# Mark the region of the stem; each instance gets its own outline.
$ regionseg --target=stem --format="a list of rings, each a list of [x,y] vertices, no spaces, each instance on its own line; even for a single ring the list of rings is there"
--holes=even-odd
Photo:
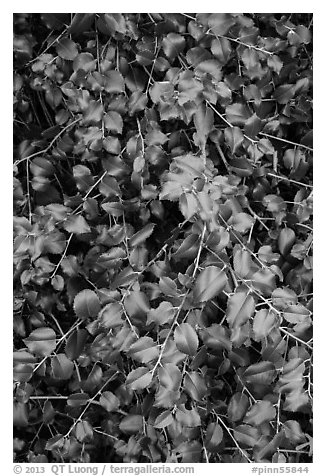
[[[75,325],[68,330],[57,342],[56,347],[64,340],[65,340],[68,335],[72,332],[81,324],[82,320],[79,319],[75,324]],[[33,375],[40,366],[46,361],[49,356],[45,356],[37,365],[33,370],[32,374],[33,372]]]
[[[302,186],[309,188],[313,188],[313,186],[308,184],[305,184],[301,182],[296,181],[292,179],[286,178],[288,177],[283,177],[272,173],[268,173],[267,175],[278,179],[280,180],[284,180]]]
[[[151,372],[154,375],[157,368],[161,361],[166,345],[175,325],[177,324],[177,321],[190,290],[187,290],[179,307],[176,315],[172,324],[164,341],[162,345],[160,353],[158,359]]]
[[[63,128],[55,137],[46,148],[40,151],[34,153],[28,156],[15,161],[14,166],[18,165],[22,162],[30,159],[39,155],[41,155],[47,153],[56,141],[67,129],[75,124],[81,120],[81,118],[79,118],[74,121]]]
[[[88,409],[91,404],[93,403],[96,398],[102,391],[108,383],[112,381],[115,377],[115,376],[121,372],[117,371],[113,376],[108,379],[96,393],[88,402],[85,408],[79,416],[75,421],[69,430],[64,436],[64,438],[67,438],[70,434],[79,421],[81,421],[82,418]]]
[[[233,441],[237,448],[246,459],[249,463],[253,463],[252,462],[245,452],[244,452],[232,434],[229,427],[225,424],[221,417],[219,416],[215,413],[218,420],[222,425],[225,429]]]
[[[290,141],[289,140],[274,136],[266,133],[260,132],[259,131],[259,135],[271,138],[272,139],[279,141],[284,142],[288,144],[303,148],[310,151],[313,151],[313,149],[307,146]]]
[[[67,243],[64,251],[52,274],[50,277],[51,280],[55,275],[59,268],[62,262],[66,255],[67,251],[68,248],[71,240],[73,236],[73,233],[71,233],[67,241]]]

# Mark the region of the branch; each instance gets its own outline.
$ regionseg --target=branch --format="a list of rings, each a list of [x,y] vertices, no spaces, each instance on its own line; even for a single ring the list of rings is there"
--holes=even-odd
[[[271,135],[263,132],[259,132],[259,135],[271,138],[272,139],[286,143],[294,146],[303,148],[310,151],[313,151],[313,149],[307,146],[290,141],[286,139]]]
[[[14,166],[18,165],[22,162],[27,160],[27,161],[34,157],[47,153],[54,144],[59,137],[70,127],[77,123],[78,122],[80,122],[81,118],[79,118],[74,121],[63,128],[54,138],[46,148],[40,151],[34,153],[28,156],[15,161]]]

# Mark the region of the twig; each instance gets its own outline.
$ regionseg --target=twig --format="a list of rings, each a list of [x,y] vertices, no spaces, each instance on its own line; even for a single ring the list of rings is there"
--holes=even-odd
[[[313,151],[313,149],[305,145],[296,143],[283,138],[282,138],[268,134],[263,132],[259,132],[259,135],[263,136],[279,141],[292,145],[303,148],[310,151]]]
[[[31,224],[32,220],[31,202],[30,200],[30,185],[29,180],[30,182],[29,171],[29,161],[27,161],[26,166],[26,179],[27,199],[29,215],[29,221]]]
[[[224,154],[219,144],[217,143],[216,142],[216,147],[225,166],[225,167],[230,174],[230,168],[228,162],[227,162]]]
[[[130,319],[128,315],[127,310],[125,308],[123,300],[121,300],[120,303],[123,309],[124,313],[126,317],[126,319],[133,333],[136,335],[136,336],[138,340],[140,336],[139,335],[135,329],[135,327],[130,320]]]
[[[61,264],[66,255],[70,242],[73,236],[73,233],[71,233],[67,241],[67,243],[64,251],[52,274],[50,277],[51,280],[55,275]]]
[[[249,285],[246,280],[242,278],[239,276],[237,276],[240,281],[253,293],[257,295],[273,312],[281,317],[282,317],[282,312],[277,309],[263,296],[254,288]],[[280,332],[288,336],[312,350],[312,346],[310,346],[308,342],[303,341],[303,340],[293,334],[292,334],[284,328],[283,327],[279,327]],[[230,265],[229,265],[218,255],[213,251],[210,248],[206,247],[206,249],[222,262],[227,269],[231,269]]]
[[[308,184],[305,184],[301,182],[296,181],[292,179],[286,178],[288,177],[284,177],[271,173],[267,173],[267,175],[278,179],[280,180],[284,180],[289,182],[294,183],[300,186],[303,186],[309,188],[313,188],[313,186]]]
[[[41,155],[47,153],[56,141],[67,129],[75,124],[81,120],[81,118],[79,118],[70,123],[61,130],[54,138],[46,148],[40,151],[34,153],[28,156],[15,161],[14,166],[20,165],[19,164],[24,161],[28,160],[39,155]]]
[[[183,15],[185,17],[190,19],[194,21],[198,21],[197,20],[196,18],[184,13],[181,13],[181,15]]]
[[[173,330],[173,329],[177,323],[178,318],[185,303],[187,297],[190,291],[189,288],[185,294],[179,307],[173,322],[163,343],[161,349],[159,356],[151,372],[154,375],[157,368],[161,361],[166,345],[171,334]]]
[[[32,400],[66,400],[70,397],[67,396],[55,395],[52,395],[48,396],[30,396],[29,399]]]
[[[72,332],[81,324],[82,320],[80,319],[78,319],[74,326],[69,329],[57,342],[56,344],[56,348],[63,340],[65,340],[68,335]],[[34,374],[38,369],[50,356],[45,356],[34,368],[32,372]]]
[[[236,440],[232,434],[229,427],[227,426],[219,415],[214,412],[218,420],[222,425],[225,429],[233,441],[237,448],[246,459],[249,463],[252,463],[251,459],[247,456],[246,452],[241,448]]]
[[[194,272],[193,270],[192,277],[194,278],[196,274],[199,264],[200,256],[203,248],[203,244],[204,238],[206,232],[206,228],[207,226],[205,222],[204,224],[200,240],[199,247],[195,261]]]
[[[201,433],[202,445],[203,449],[206,462],[207,463],[209,463],[209,458],[208,454],[204,441],[204,437],[202,427],[200,429]]]
[[[101,394],[102,391],[108,383],[112,381],[115,377],[117,375],[121,372],[117,371],[116,371],[114,375],[108,379],[96,393],[88,402],[84,409],[77,419],[75,421],[68,431],[64,436],[64,438],[68,437],[72,431],[79,421],[81,421],[82,418],[90,406],[98,395]]]

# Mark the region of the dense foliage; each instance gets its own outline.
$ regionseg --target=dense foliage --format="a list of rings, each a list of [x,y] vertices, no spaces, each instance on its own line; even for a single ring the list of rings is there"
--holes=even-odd
[[[312,14],[83,14],[14,14],[14,23],[14,407],[14,460],[37,462],[310,462],[312,447]]]

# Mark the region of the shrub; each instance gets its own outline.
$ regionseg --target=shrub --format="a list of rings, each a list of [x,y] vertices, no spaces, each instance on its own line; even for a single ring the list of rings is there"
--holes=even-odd
[[[14,380],[15,461],[44,462],[305,462],[311,461],[312,421],[312,14],[63,14],[14,14]]]

